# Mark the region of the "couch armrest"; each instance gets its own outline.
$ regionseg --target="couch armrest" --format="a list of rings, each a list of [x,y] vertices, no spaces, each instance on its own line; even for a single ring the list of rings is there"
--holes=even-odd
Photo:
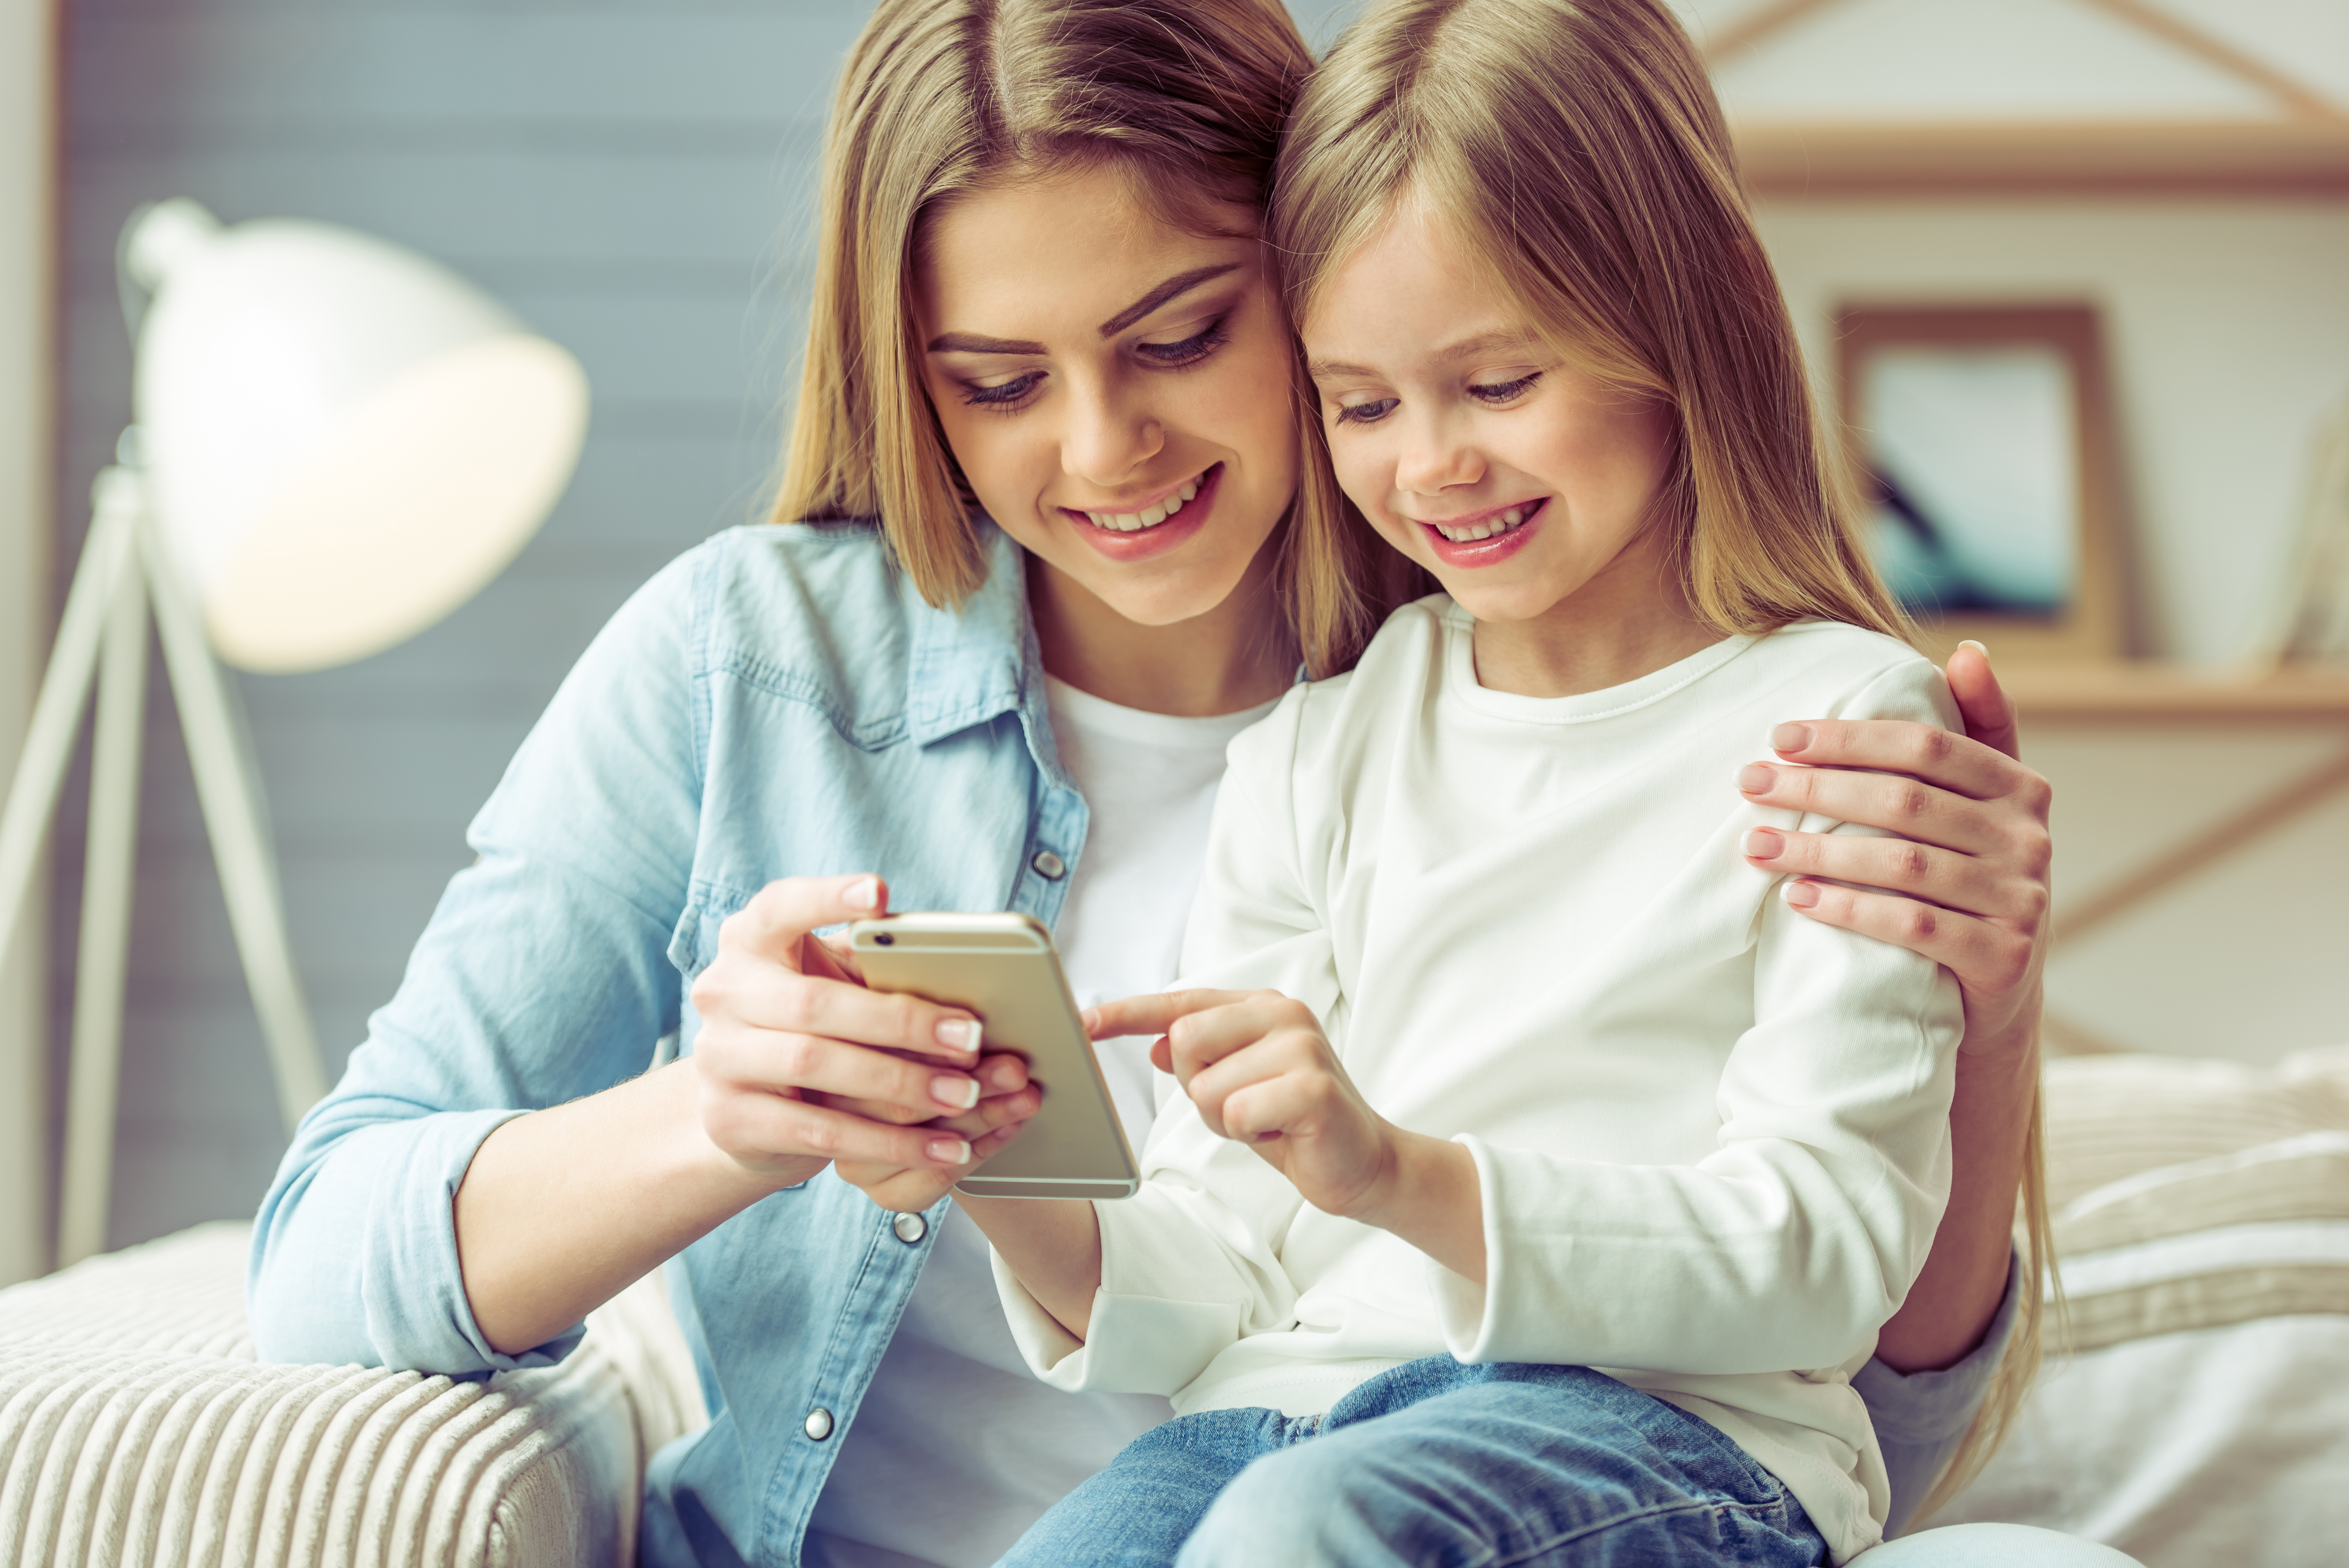
[[[645,1461],[655,1449],[701,1422],[699,1387],[656,1274],[595,1315],[585,1343],[562,1365],[471,1381],[357,1367],[260,1366],[244,1326],[243,1286],[248,1225],[209,1224],[0,1292],[0,1562],[186,1563],[550,1565],[632,1563]]]

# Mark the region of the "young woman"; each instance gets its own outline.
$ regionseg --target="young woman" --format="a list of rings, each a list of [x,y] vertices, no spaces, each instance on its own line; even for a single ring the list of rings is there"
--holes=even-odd
[[[1805,919],[1730,850],[1761,817],[1717,790],[1763,716],[1791,709],[1946,723],[1955,717],[1940,673],[1913,650],[1836,496],[1789,319],[1733,177],[1727,132],[1692,46],[1656,0],[1390,0],[1335,46],[1292,117],[1268,222],[1347,510],[1309,484],[1293,525],[1335,557],[1372,532],[1444,590],[1393,614],[1348,674],[1298,688],[1233,746],[1182,965],[1198,989],[1100,1007],[1096,1033],[1162,1035],[1157,1062],[1181,1080],[1148,1140],[1142,1191],[1119,1203],[955,1198],[994,1243],[1006,1310],[1030,1367],[1058,1387],[1166,1394],[1180,1410],[1047,1514],[1005,1564],[1267,1564],[1843,1563],[1880,1541],[1890,1500],[1863,1399],[1849,1387],[1925,1259],[1944,1201],[1959,991],[1931,960]],[[885,1206],[921,1211],[946,1195],[954,1173],[839,1163]]]
[[[585,1314],[665,1260],[715,1418],[653,1464],[641,1545],[647,1563],[982,1563],[1167,1408],[1163,1400],[1057,1394],[1019,1363],[974,1232],[947,1212],[885,1215],[825,1169],[833,1157],[957,1168],[986,1135],[1033,1110],[1016,1063],[973,1053],[967,1018],[847,984],[812,933],[881,907],[1023,910],[1056,925],[1078,986],[1102,999],[1168,983],[1226,743],[1309,665],[1341,668],[1369,625],[1302,614],[1299,583],[1334,568],[1285,524],[1299,469],[1291,346],[1257,231],[1281,121],[1310,61],[1287,19],[1254,0],[889,0],[850,58],[826,148],[819,284],[776,526],[724,533],[647,583],[584,655],[470,833],[481,859],[453,881],[396,995],[290,1150],[257,1225],[250,1297],[264,1355],[475,1373],[554,1362],[575,1346]],[[2012,758],[2012,717],[1979,659],[1951,676],[1986,741],[1793,712],[1744,785],[1752,801],[1898,827],[1926,851],[1788,831],[1744,846],[1773,867],[1821,878],[1811,918],[1886,936],[1950,965],[1967,989],[1968,1029],[1953,1113],[1958,1191],[1927,1269],[1862,1379],[1917,1431],[1907,1495],[1921,1496],[2001,1365],[2011,1217],[2033,1102],[2046,787]],[[681,1033],[683,1058],[653,1068],[656,1041]],[[1110,1050],[1133,1095],[1150,1069]]]

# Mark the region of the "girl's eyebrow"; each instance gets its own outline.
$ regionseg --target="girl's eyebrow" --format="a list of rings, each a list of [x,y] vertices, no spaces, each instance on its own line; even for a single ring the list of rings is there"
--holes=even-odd
[[[1537,341],[1533,334],[1521,330],[1507,330],[1485,333],[1458,342],[1437,352],[1435,357],[1448,361],[1500,350],[1526,347]]]
[[[1432,357],[1443,361],[1453,361],[1496,351],[1528,347],[1538,341],[1534,334],[1520,329],[1483,333],[1436,351]],[[1332,377],[1349,377],[1375,379],[1380,373],[1370,367],[1351,363],[1309,359],[1307,367],[1309,377],[1317,381]]]
[[[1232,263],[1193,269],[1164,281],[1139,300],[1122,310],[1097,328],[1103,338],[1112,336],[1165,304],[1206,283],[1237,269],[1241,263]],[[1029,340],[998,339],[970,333],[949,332],[932,339],[926,346],[929,352],[1040,356],[1049,352],[1043,344]]]

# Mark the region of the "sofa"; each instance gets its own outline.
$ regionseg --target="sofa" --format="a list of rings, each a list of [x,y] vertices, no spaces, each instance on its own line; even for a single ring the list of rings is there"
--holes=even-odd
[[[593,1315],[583,1346],[561,1366],[471,1381],[354,1367],[266,1367],[255,1361],[243,1311],[245,1224],[222,1222],[193,1229],[0,1292],[0,1563],[173,1568],[185,1564],[498,1568],[631,1563],[642,1471],[650,1454],[706,1419],[701,1387],[657,1274]],[[2049,1359],[2010,1439],[1976,1480],[1927,1527],[1985,1521],[2040,1525],[2109,1543],[2153,1568],[2331,1568],[2349,1540],[2349,1047],[2302,1053],[2272,1068],[2137,1055],[2056,1059],[2047,1068],[2051,1181],[2064,1292],[2053,1313]]]

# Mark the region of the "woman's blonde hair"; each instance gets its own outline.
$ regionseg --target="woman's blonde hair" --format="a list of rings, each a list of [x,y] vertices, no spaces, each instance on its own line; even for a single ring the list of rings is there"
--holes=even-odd
[[[974,504],[925,393],[915,318],[914,267],[926,226],[952,198],[1007,181],[1105,166],[1120,171],[1132,196],[1155,216],[1182,227],[1212,227],[1215,201],[1263,209],[1282,125],[1313,61],[1278,0],[883,0],[853,48],[831,111],[823,156],[816,278],[802,379],[773,521],[877,517],[897,561],[929,603],[957,604],[983,582],[987,569],[969,514]],[[1284,537],[1281,582],[1292,585],[1298,572]]]
[[[1361,17],[1332,48],[1301,95],[1279,158],[1268,224],[1293,322],[1307,322],[1334,272],[1412,202],[1484,270],[1495,294],[1581,366],[1673,410],[1674,453],[1654,525],[1668,530],[1674,569],[1695,613],[1720,634],[1761,633],[1814,616],[1907,637],[1910,626],[1877,576],[1860,542],[1846,481],[1821,428],[1791,320],[1744,198],[1724,120],[1698,56],[1668,9],[1652,0],[1390,0]],[[1320,442],[1309,443],[1293,526],[1317,560],[1361,563],[1351,571],[1301,578],[1300,617],[1341,627],[1339,642],[1357,648],[1394,604],[1433,584],[1381,543],[1338,489]],[[2039,1299],[2048,1258],[2044,1168],[2034,1115],[2025,1174],[2023,1317],[1973,1431],[1927,1502],[1937,1507],[1987,1455],[2013,1418],[2038,1360]]]

